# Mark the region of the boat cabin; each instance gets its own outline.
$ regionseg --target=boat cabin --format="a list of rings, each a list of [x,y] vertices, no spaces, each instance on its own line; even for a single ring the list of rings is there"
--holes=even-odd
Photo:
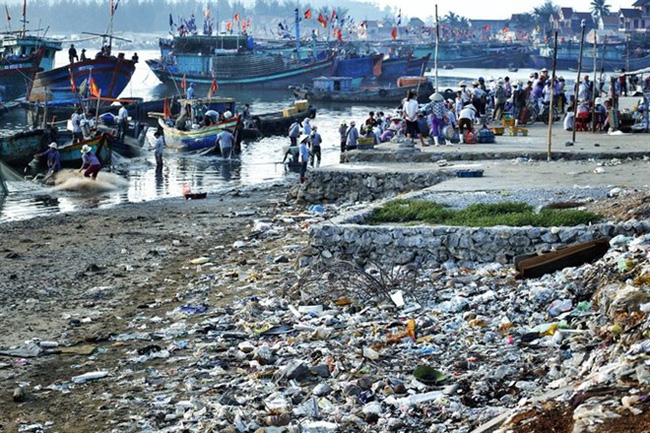
[[[325,92],[330,92],[334,91],[338,92],[343,91],[350,91],[358,88],[358,84],[356,83],[354,78],[350,77],[319,77],[314,79],[313,80],[313,86],[314,90]]]
[[[54,59],[56,52],[62,50],[62,43],[56,39],[44,38],[35,36],[15,34],[16,35],[7,35],[0,39],[0,56],[4,59],[9,59],[28,58],[41,48],[45,51],[41,60],[40,67],[46,71],[53,69],[54,65]]]

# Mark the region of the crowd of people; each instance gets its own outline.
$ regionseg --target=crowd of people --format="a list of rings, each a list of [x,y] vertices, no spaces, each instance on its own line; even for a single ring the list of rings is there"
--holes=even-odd
[[[287,163],[290,169],[297,168],[300,174],[300,183],[304,183],[308,165],[315,167],[320,166],[322,153],[321,146],[323,141],[317,126],[311,124],[311,119],[307,117],[301,121],[296,119],[289,127],[288,134],[290,141],[290,145],[283,158],[283,163]]]
[[[612,131],[619,127],[618,104],[619,97],[650,89],[650,76],[642,81],[636,76],[627,77],[623,72],[619,77],[594,82],[589,75],[584,75],[578,86],[570,89],[562,75],[552,79],[546,68],[531,74],[525,83],[519,80],[513,81],[508,77],[486,80],[482,76],[470,83],[463,81],[458,83],[459,90],[452,94],[448,92],[431,94],[429,104],[419,105],[412,91],[408,92],[400,107],[394,113],[372,112],[359,128],[354,121],[341,123],[339,131],[340,135],[341,152],[357,149],[359,140],[365,138],[376,144],[389,141],[398,135],[420,142],[421,146],[462,143],[472,143],[476,140],[477,128],[485,129],[490,122],[500,122],[506,115],[516,127],[526,125],[538,119],[548,122],[552,100],[554,122],[564,117],[564,129]],[[645,109],[641,104],[639,111]]]

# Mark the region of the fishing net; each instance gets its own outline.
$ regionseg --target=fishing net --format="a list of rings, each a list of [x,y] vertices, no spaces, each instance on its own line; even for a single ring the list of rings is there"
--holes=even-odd
[[[0,162],[0,194],[6,194],[10,192],[21,192],[40,191],[45,188],[41,185],[29,180],[25,180],[22,175],[1,161]]]

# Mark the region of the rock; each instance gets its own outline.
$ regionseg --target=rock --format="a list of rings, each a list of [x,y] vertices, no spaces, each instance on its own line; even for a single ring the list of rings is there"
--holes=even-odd
[[[324,396],[329,394],[332,392],[332,388],[328,385],[323,383],[318,385],[313,389],[312,393],[317,396]]]
[[[241,351],[247,354],[252,352],[255,351],[255,347],[251,342],[247,341],[239,344],[238,347]]]
[[[26,392],[24,388],[23,387],[19,387],[14,390],[13,395],[13,401],[16,402],[24,402],[26,399]]]
[[[354,384],[350,384],[346,385],[343,391],[344,395],[349,396],[359,396],[363,391],[363,389],[358,386]]]
[[[297,361],[290,365],[286,368],[284,376],[288,379],[293,379],[300,380],[304,378],[309,374],[309,367],[305,363],[301,361]]]
[[[282,255],[273,259],[273,262],[274,264],[289,263],[289,259],[286,256]]]
[[[312,374],[319,377],[324,378],[326,379],[331,377],[331,371],[329,365],[325,364],[320,364],[315,366],[311,366],[309,369]]]

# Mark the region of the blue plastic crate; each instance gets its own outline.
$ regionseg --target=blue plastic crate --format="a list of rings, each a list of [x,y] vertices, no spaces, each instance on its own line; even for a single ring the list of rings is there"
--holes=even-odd
[[[483,177],[484,170],[476,169],[467,169],[465,170],[458,170],[456,173],[457,177],[461,178],[472,177]]]

